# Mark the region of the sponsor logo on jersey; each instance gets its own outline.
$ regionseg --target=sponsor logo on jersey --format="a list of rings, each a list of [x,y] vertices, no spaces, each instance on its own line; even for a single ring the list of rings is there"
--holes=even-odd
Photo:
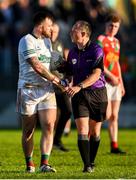
[[[50,57],[48,57],[44,55],[40,54],[40,57],[38,57],[39,61],[41,61],[43,63],[50,63]]]

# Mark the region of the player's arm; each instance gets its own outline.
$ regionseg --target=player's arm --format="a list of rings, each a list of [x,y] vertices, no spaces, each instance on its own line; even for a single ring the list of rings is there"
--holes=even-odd
[[[111,81],[113,86],[115,86],[119,84],[119,78],[117,77],[113,74],[104,66],[104,70],[105,76],[109,78]]]
[[[46,67],[45,67],[38,61],[36,57],[32,57],[28,59],[27,60],[34,70],[41,76],[45,78],[50,81],[54,81],[53,80],[55,77],[52,73],[48,71]],[[59,79],[58,77],[58,81],[59,83]]]
[[[123,81],[122,76],[121,70],[119,62],[118,61],[118,65],[119,75],[119,79],[121,86],[121,88],[122,96],[126,95],[125,94],[125,90]]]
[[[103,41],[105,37],[106,36],[100,35],[99,35],[96,41],[97,44],[102,48],[103,48]]]
[[[28,59],[27,59],[29,64],[30,64],[35,71],[41,76],[45,78],[55,84],[60,88],[63,90],[65,90],[65,88],[63,84],[62,86],[62,82],[57,76],[53,75],[49,70],[48,72],[48,69],[41,64],[36,57],[32,57]]]

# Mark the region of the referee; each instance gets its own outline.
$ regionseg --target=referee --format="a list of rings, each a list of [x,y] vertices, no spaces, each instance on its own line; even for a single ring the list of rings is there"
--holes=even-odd
[[[96,43],[91,42],[90,38],[91,34],[91,28],[89,23],[85,21],[77,21],[74,25],[71,32],[71,36],[72,40],[76,45],[73,49],[71,49],[68,56],[67,67],[67,71],[68,75],[73,77],[73,86],[68,88],[67,91],[68,95],[72,97],[72,105],[74,117],[76,123],[78,134],[78,146],[80,154],[84,164],[83,172],[91,173],[94,169],[94,161],[96,156],[100,141],[100,133],[102,121],[105,119],[107,104],[107,95],[105,85],[105,80],[103,70],[103,52],[99,45],[95,44]]]

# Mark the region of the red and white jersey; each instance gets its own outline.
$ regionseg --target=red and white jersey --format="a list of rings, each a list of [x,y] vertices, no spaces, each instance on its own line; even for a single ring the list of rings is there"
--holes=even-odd
[[[28,34],[21,38],[21,39],[19,43],[18,51],[19,67],[19,73],[18,88],[19,88],[23,87],[25,83],[33,84],[37,84],[41,85],[42,84],[44,85],[46,81],[48,80],[42,77],[36,72],[34,70],[28,62],[27,59],[33,57],[37,57],[37,58],[49,71],[50,67],[51,55],[52,48],[50,39],[44,38],[45,39],[41,39],[37,38],[30,34]]]

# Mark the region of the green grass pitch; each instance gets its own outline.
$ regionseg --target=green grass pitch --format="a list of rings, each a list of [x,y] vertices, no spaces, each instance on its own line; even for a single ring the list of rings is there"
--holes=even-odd
[[[31,174],[25,173],[25,163],[21,145],[21,130],[0,130],[0,179],[114,179],[136,179],[136,129],[129,130],[125,129],[119,131],[119,143],[122,148],[127,151],[127,155],[123,156],[117,155],[111,155],[109,152],[110,148],[109,147],[109,139],[108,135],[107,130],[103,129],[101,135],[101,141],[100,146],[96,160],[96,167],[94,172],[90,174],[86,173],[82,173],[82,169],[83,167],[77,146],[77,133],[75,128],[68,137],[63,137],[63,141],[67,148],[68,146],[70,150],[69,152],[62,152],[58,150],[53,150],[50,159],[50,164],[56,168],[57,172],[55,173],[39,173],[38,170],[40,159],[39,143],[40,135],[40,130],[36,130],[35,135],[34,161],[36,165],[36,173]]]

